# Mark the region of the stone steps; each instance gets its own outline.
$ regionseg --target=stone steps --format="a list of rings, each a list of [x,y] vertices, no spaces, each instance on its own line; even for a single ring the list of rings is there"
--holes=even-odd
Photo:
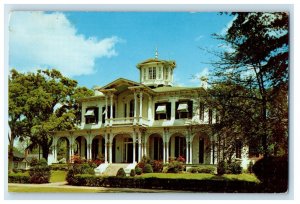
[[[122,168],[125,170],[129,164],[123,164],[116,163],[112,164],[109,164],[109,165],[103,173],[102,175],[105,176],[116,176],[119,169]]]

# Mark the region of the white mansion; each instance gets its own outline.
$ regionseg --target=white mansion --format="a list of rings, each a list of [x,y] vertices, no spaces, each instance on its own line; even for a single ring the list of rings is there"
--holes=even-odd
[[[140,83],[122,78],[120,78],[104,86],[95,88],[95,96],[81,99],[82,110],[81,123],[78,130],[57,132],[53,139],[52,153],[54,162],[57,162],[57,146],[62,138],[66,138],[68,145],[68,152],[67,161],[74,155],[78,155],[89,160],[99,158],[103,158],[106,163],[134,163],[139,162],[144,155],[156,160],[160,160],[166,163],[172,158],[181,156],[185,158],[187,164],[217,164],[217,150],[214,136],[207,134],[207,130],[210,125],[217,122],[219,118],[215,111],[206,107],[203,102],[203,96],[206,92],[205,87],[177,87],[173,86],[173,74],[176,67],[175,61],[160,60],[156,57],[144,61],[138,64],[137,67],[140,73]],[[243,157],[243,151],[239,150],[236,157]]]

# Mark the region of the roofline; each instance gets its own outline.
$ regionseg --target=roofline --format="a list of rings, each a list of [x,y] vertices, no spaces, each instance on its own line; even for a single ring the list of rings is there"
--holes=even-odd
[[[174,63],[173,69],[174,68],[176,67],[176,63],[175,60],[163,60],[152,58],[145,60],[141,62],[136,65],[137,68],[140,69],[142,65],[154,63],[160,63],[162,64],[167,63],[171,64],[171,62],[173,62],[172,64]],[[153,60],[153,62],[150,61]]]
[[[115,80],[104,86],[100,87],[96,87],[95,90],[101,91],[99,90],[104,89],[115,83],[115,82],[123,80],[130,83],[140,85],[142,84],[128,79],[123,78],[119,78]]]

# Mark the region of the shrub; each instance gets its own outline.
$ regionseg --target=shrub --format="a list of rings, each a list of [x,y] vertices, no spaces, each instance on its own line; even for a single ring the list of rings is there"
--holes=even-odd
[[[191,173],[198,173],[198,169],[196,167],[192,167],[187,170],[187,171]]]
[[[133,169],[131,169],[130,174],[131,177],[134,177],[136,174],[135,170]]]
[[[117,173],[116,176],[119,177],[126,177],[126,174],[123,168],[120,168]]]
[[[142,173],[142,169],[140,167],[136,166],[135,169],[136,176],[137,175],[141,175]]]
[[[10,173],[8,176],[8,183],[29,183],[30,180],[30,176],[26,173]]]
[[[71,157],[71,162],[75,164],[81,164],[85,162],[86,161],[79,156],[77,155],[75,155]]]
[[[226,173],[235,174],[241,174],[242,172],[242,168],[240,162],[231,162],[227,167]]]
[[[153,172],[162,172],[163,168],[163,162],[158,160],[153,160],[151,163],[152,169],[153,167]]]
[[[66,179],[69,184],[73,185],[77,185],[78,181],[76,181],[75,175],[81,174],[85,174],[94,175],[95,173],[94,168],[95,164],[91,162],[86,163],[76,162],[78,163],[73,163],[70,167],[67,174]]]
[[[144,173],[153,173],[153,169],[151,165],[152,164],[146,164],[143,170]]]
[[[256,162],[253,166],[253,171],[258,179],[268,188],[272,191],[279,192],[285,192],[287,191],[288,179],[288,158],[286,157],[264,157]]]
[[[168,169],[167,173],[177,173],[181,171],[183,171],[184,167],[183,163],[176,160],[171,162],[168,164]]]
[[[197,168],[197,172],[200,173],[205,173],[214,174],[216,171],[216,167],[212,165],[202,165],[198,167]]]
[[[47,162],[43,157],[39,162],[38,160],[34,158],[31,162],[30,165],[31,167],[29,171],[30,179],[30,183],[39,183],[37,184],[44,183],[49,183],[50,177],[51,175],[50,168],[47,163]]]
[[[50,168],[51,166],[51,170],[61,170],[65,171],[69,169],[69,165],[67,164],[51,164]]]
[[[225,162],[226,161],[220,161],[217,166],[217,173],[218,175],[222,175],[226,173],[227,166]]]
[[[181,156],[180,155],[177,159],[178,163],[179,162],[185,163],[185,158]]]
[[[138,167],[142,170],[143,170],[146,164],[145,162],[141,161],[137,164],[137,168]]]

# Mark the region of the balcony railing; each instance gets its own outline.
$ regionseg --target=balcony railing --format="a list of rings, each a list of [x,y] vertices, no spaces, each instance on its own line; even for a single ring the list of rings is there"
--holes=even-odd
[[[149,120],[147,118],[141,117],[129,117],[125,118],[115,118],[109,119],[111,118],[106,119],[106,120],[105,124],[110,126],[119,125],[140,125],[149,126]]]

